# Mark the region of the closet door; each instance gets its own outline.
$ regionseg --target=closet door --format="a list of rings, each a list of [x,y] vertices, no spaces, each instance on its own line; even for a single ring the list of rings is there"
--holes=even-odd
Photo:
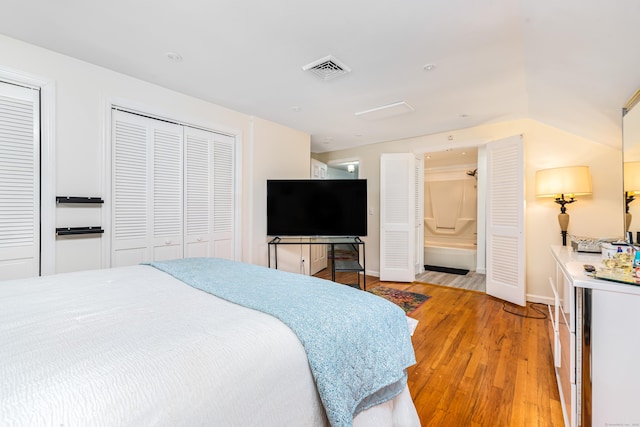
[[[114,111],[113,118],[112,221],[112,267],[133,265],[146,261],[182,258],[182,162],[182,128],[178,125],[119,111]]]
[[[40,166],[39,91],[0,82],[0,280],[38,276],[40,272],[40,215],[40,185]]]
[[[235,171],[235,145],[233,137],[190,127],[184,127],[185,141],[185,257],[216,257],[234,259],[235,201],[234,175]]]
[[[213,256],[220,258],[233,259],[235,250],[234,244],[235,222],[235,178],[235,138],[226,135],[214,134],[213,173],[213,236]]]
[[[190,128],[184,128],[185,150],[185,179],[184,183],[185,205],[185,257],[211,257],[213,252],[212,211],[213,200],[211,196],[211,191],[213,180],[212,168],[213,150],[213,142],[211,132]]]
[[[153,126],[152,152],[153,164],[153,173],[151,179],[153,203],[153,249],[152,260],[163,260],[183,258],[183,191],[182,187],[183,161],[182,157],[183,145],[183,136],[181,127],[174,124],[153,120]]]

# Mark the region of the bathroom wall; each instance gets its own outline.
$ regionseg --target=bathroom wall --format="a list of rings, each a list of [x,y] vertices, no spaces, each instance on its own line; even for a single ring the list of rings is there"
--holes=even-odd
[[[467,175],[467,171],[473,171],[478,165],[461,165],[451,167],[432,169],[425,168],[424,217],[425,225],[424,229],[425,245],[445,245],[452,244],[456,245],[463,244],[475,245],[477,237],[477,181],[475,177]]]

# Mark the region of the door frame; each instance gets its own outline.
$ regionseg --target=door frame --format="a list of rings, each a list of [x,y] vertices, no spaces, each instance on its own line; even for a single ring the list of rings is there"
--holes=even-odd
[[[484,256],[484,263],[485,269],[484,274],[488,274],[487,267],[489,261],[487,258],[487,246],[488,242],[487,229],[487,206],[485,201],[489,194],[489,190],[487,180],[488,171],[487,148],[489,143],[496,143],[513,138],[520,138],[523,145],[522,135],[512,135],[496,140],[468,141],[455,144],[435,146],[423,151],[423,154],[431,152],[445,151],[452,148],[458,149],[462,149],[466,147],[478,147],[478,169],[479,173],[478,180],[478,241],[483,241],[482,254],[480,245],[478,245],[478,257]],[[523,246],[522,253],[517,255],[522,257],[522,277],[517,278],[523,287],[524,302],[526,303],[527,294],[526,291],[526,282],[524,279],[526,272],[526,268],[524,254],[526,250],[526,242],[523,235]],[[526,219],[526,211],[523,210],[522,217],[522,226],[521,230],[523,234],[525,229],[524,222]],[[522,157],[520,166],[524,169],[524,147],[522,150]],[[522,304],[518,297],[513,302],[517,304]],[[489,282],[484,293],[489,293]],[[523,188],[524,186],[524,174],[523,176]],[[421,190],[424,192],[424,185]],[[524,198],[521,203],[524,205]]]
[[[480,274],[486,274],[486,205],[485,201],[486,193],[486,145],[491,141],[467,141],[454,144],[435,146],[423,151],[422,154],[426,156],[429,153],[441,152],[453,149],[458,150],[468,148],[476,148],[478,152],[476,161],[478,169],[477,190],[477,243],[483,242],[477,245],[476,262],[476,272]],[[424,182],[421,188],[423,200],[424,200]]]
[[[56,273],[56,256],[55,231],[56,217],[55,213],[56,203],[55,199],[56,193],[55,172],[56,168],[55,149],[55,84],[54,80],[5,67],[0,67],[0,80],[9,83],[40,90],[40,261],[40,275],[50,275]]]

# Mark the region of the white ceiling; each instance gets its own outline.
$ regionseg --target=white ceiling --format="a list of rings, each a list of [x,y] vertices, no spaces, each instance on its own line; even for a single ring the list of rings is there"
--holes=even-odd
[[[312,134],[312,152],[320,152],[453,130],[481,124],[528,117],[605,144],[619,145],[621,107],[640,85],[640,0],[335,0],[180,0],[113,0],[100,2],[81,0],[1,0],[0,33],[68,55],[239,111],[274,121]],[[348,74],[325,82],[302,68],[305,64],[331,54],[353,70]],[[355,113],[405,100],[415,111],[376,122],[357,117]],[[175,63],[167,58],[167,52],[179,53],[184,60]],[[423,69],[428,63],[436,66],[430,72]]]

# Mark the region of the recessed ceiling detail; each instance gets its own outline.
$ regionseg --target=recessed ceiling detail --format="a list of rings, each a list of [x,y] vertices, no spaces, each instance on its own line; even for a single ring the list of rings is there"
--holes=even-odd
[[[303,71],[309,71],[326,81],[351,72],[350,68],[336,58],[330,55],[315,61],[302,67]]]
[[[404,101],[394,103],[390,104],[359,112],[355,113],[356,116],[363,118],[367,120],[380,120],[412,112],[415,109]]]

